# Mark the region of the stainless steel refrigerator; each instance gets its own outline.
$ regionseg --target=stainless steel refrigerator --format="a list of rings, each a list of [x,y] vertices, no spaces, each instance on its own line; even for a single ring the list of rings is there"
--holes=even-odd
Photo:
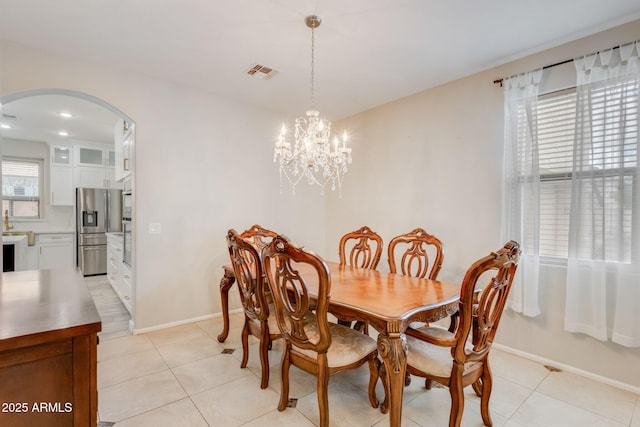
[[[107,241],[105,232],[122,232],[122,191],[112,189],[76,188],[76,219],[77,265],[84,276],[107,274]]]

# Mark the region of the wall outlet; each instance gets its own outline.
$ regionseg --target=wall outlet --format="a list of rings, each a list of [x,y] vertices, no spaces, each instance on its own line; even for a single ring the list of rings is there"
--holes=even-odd
[[[159,223],[149,223],[148,226],[148,233],[151,234],[160,234],[161,232],[161,224]]]

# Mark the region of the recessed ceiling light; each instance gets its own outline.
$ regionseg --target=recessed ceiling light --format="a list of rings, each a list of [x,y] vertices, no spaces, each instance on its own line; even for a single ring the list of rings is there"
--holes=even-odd
[[[66,131],[59,131],[58,134],[60,136],[67,136],[70,134]]]
[[[12,128],[12,126],[8,124],[3,124],[5,123],[1,124],[0,123],[0,127],[4,129],[8,129]]]
[[[58,112],[57,114],[62,117],[65,118],[71,118],[75,116],[71,113],[67,112]]]

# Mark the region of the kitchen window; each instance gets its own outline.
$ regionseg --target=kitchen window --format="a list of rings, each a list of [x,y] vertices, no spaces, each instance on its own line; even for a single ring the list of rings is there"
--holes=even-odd
[[[18,158],[4,157],[2,161],[2,216],[6,211],[13,219],[36,219],[40,218],[42,180],[43,161],[36,159]]]

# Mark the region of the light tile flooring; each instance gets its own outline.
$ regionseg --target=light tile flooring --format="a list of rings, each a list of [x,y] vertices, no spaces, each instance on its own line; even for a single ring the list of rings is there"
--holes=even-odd
[[[318,413],[314,378],[292,367],[290,397],[297,398],[297,406],[278,413],[276,408],[279,397],[281,344],[276,341],[270,353],[271,374],[270,387],[260,390],[260,371],[256,340],[252,337],[248,367],[244,370],[239,367],[242,354],[240,343],[241,315],[232,315],[230,337],[221,345],[216,338],[222,328],[222,319],[208,320],[131,337],[123,328],[120,316],[114,314],[116,305],[96,278],[95,283],[87,282],[101,297],[96,299],[100,312],[111,313],[103,319],[103,332],[98,352],[99,418],[105,422],[115,422],[115,427],[174,426],[186,427],[191,426],[301,427],[318,425]],[[640,403],[639,396],[567,372],[551,372],[539,364],[493,348],[491,356],[494,378],[494,385],[490,408],[494,426],[570,427],[575,426],[640,427]],[[369,406],[366,391],[369,370],[365,366],[356,371],[343,373],[330,378],[329,393],[331,426],[388,426],[388,416]],[[450,402],[448,391],[443,388],[423,389],[423,381],[414,377],[411,385],[405,388],[402,426],[448,426]],[[478,399],[470,388],[466,393],[462,426],[482,426]],[[111,311],[100,308],[101,302],[111,306]],[[235,350],[230,354],[222,353],[226,348]],[[382,397],[382,390],[379,384],[377,396]]]

